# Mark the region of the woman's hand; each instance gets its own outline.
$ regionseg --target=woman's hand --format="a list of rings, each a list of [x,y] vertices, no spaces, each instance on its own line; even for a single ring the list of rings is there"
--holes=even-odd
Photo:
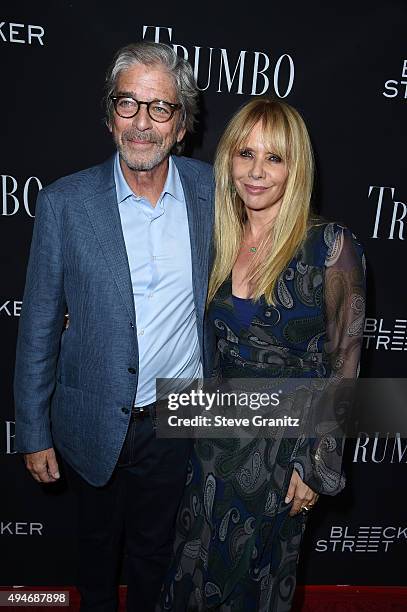
[[[317,501],[320,496],[304,483],[296,470],[294,468],[291,478],[286,497],[284,502],[289,503],[293,500],[293,504],[289,514],[293,516],[299,513],[303,508],[310,509]]]

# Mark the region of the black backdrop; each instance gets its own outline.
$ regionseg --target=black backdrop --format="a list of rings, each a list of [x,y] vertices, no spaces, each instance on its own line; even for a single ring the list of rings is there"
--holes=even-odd
[[[105,70],[117,47],[144,38],[173,44],[194,65],[202,91],[200,123],[188,146],[187,153],[210,162],[220,134],[232,112],[253,95],[266,93],[282,97],[301,111],[312,135],[318,166],[316,206],[326,217],[345,222],[363,242],[368,262],[368,305],[361,375],[368,377],[405,377],[407,315],[403,269],[407,228],[404,116],[407,96],[406,6],[404,1],[246,3],[243,10],[228,2],[155,2],[60,0],[2,0],[0,9],[1,111],[0,189],[0,251],[2,260],[0,294],[1,381],[0,460],[0,530],[1,564],[0,584],[70,584],[75,580],[73,500],[62,484],[43,489],[28,476],[14,447],[12,383],[15,343],[38,188],[57,178],[104,160],[113,150],[100,105]],[[407,540],[406,510],[402,501],[407,459],[406,442],[361,435],[359,440],[348,442],[346,460],[350,486],[336,499],[322,499],[310,520],[300,566],[300,582],[308,584],[405,584],[404,553]]]

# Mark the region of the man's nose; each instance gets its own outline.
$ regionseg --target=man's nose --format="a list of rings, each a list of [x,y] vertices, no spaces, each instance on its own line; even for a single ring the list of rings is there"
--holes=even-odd
[[[148,113],[146,104],[141,104],[138,113],[134,116],[133,121],[133,125],[140,131],[144,131],[152,127],[152,120]]]

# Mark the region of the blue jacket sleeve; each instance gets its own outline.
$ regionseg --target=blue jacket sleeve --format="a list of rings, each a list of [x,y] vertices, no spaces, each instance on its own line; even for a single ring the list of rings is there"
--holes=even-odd
[[[56,371],[62,328],[66,307],[63,286],[63,268],[61,234],[51,200],[43,189],[38,195],[35,220],[18,335],[15,370],[14,386],[16,429],[16,450],[23,453],[35,452],[52,446],[49,410],[51,398],[55,387]]]

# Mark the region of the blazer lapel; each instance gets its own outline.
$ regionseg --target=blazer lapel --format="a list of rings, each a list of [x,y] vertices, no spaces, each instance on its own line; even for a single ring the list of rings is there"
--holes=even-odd
[[[117,202],[116,192],[113,175],[113,158],[101,166],[102,174],[98,183],[101,188],[93,196],[85,200],[84,205],[87,211],[92,226],[100,244],[107,266],[113,277],[123,302],[129,314],[131,322],[135,325],[135,311],[132,284],[124,239]]]
[[[208,207],[205,203],[209,196],[209,187],[202,184],[199,180],[199,173],[192,165],[183,163],[182,158],[172,157],[178,169],[185,196],[190,236],[192,269],[192,277],[194,298],[196,310],[199,317],[202,321],[204,312],[207,292],[209,267],[209,250],[208,246],[211,238],[210,233],[210,223],[208,217]]]

